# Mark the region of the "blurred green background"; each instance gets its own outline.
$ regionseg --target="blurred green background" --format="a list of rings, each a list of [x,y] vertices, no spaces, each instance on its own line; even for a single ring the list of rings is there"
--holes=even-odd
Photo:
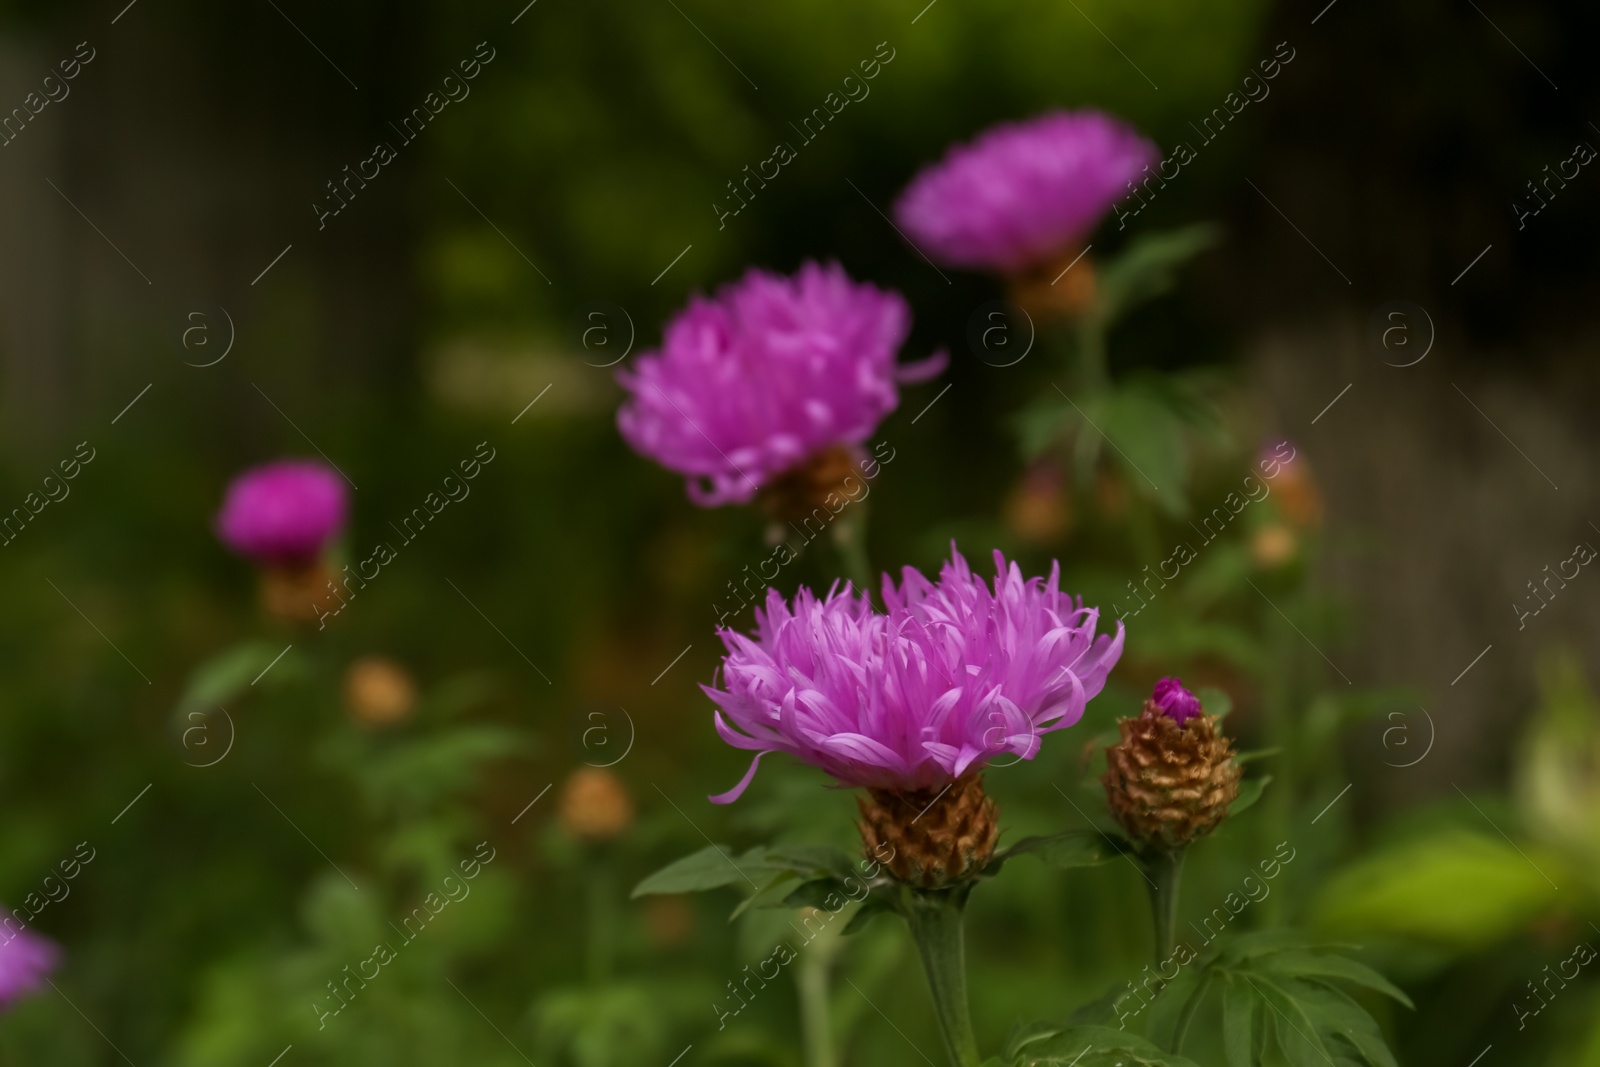
[[[736,781],[744,760],[714,739],[706,699],[725,584],[768,553],[754,514],[693,508],[677,479],[628,451],[614,431],[614,360],[652,346],[673,309],[755,264],[786,271],[814,257],[906,294],[916,317],[908,352],[952,351],[944,379],[913,387],[876,435],[897,451],[870,504],[873,563],[934,568],[955,538],[975,564],[999,547],[1104,605],[1248,471],[1259,445],[1294,439],[1319,518],[1259,507],[1130,626],[1126,659],[1082,725],[1048,740],[1039,760],[990,775],[1011,838],[1079,825],[1094,793],[1088,746],[1168,672],[1230,694],[1230,729],[1274,779],[1263,802],[1197,851],[1185,894],[1199,915],[1284,840],[1297,857],[1242,926],[1310,925],[1361,945],[1419,1004],[1383,1014],[1403,1064],[1520,1062],[1600,1063],[1588,975],[1521,1028],[1512,1005],[1530,981],[1596,932],[1595,599],[1580,585],[1525,634],[1503,604],[1569,550],[1591,515],[1595,196],[1581,176],[1521,231],[1510,204],[1578,139],[1596,142],[1591,7],[1222,3],[725,3],[174,3],[4,4],[0,102],[13,107],[84,40],[95,58],[0,154],[0,491],[17,503],[84,440],[96,458],[1,554],[0,900],[16,906],[85,841],[95,857],[33,924],[66,950],[57,984],[0,1019],[0,1062],[24,1064],[575,1064],[802,1063],[795,989],[778,983],[722,1029],[712,1003],[776,938],[770,912],[726,921],[736,897],[626,900],[637,879],[707,840],[853,842],[851,798],[773,760],[745,801],[722,810],[702,799]],[[1096,257],[1192,222],[1217,222],[1221,238],[1110,334],[1113,377],[1192,389],[1215,415],[1149,444],[1184,473],[1178,503],[1156,501],[1110,457],[1090,469],[1023,458],[1017,416],[1051,396],[1051,354],[996,368],[970,349],[968,328],[999,284],[925,263],[880,215],[916,169],[988,124],[1060,106],[1106,108],[1171,147],[1283,41],[1296,59],[1133,224],[1098,231]],[[286,632],[259,614],[251,568],[219,547],[209,525],[232,473],[276,455],[327,455],[358,487],[343,551],[356,560],[482,441],[497,455],[482,477],[323,631]],[[974,1017],[987,1048],[1015,1023],[1067,1012],[1139,972],[1150,949],[1137,873],[1120,864],[1068,875],[1022,865],[976,897],[972,915]],[[815,949],[844,1063],[919,1062],[906,1037],[935,1055],[925,992],[904,933],[881,921],[856,939]],[[322,1028],[315,1003],[482,841],[495,853],[463,898]],[[884,41],[895,57],[833,124],[723,229],[712,204]],[[481,42],[494,59],[323,229],[314,204]],[[349,663],[372,654],[403,664],[422,694],[407,721],[381,729],[352,719],[341,686]],[[633,799],[627,832],[596,844],[558,815],[570,774],[621,755],[613,771]],[[1372,313],[1397,298],[1426,307],[1439,347],[1407,378],[1363,339]],[[779,588],[831,582],[834,561],[817,552],[784,571]],[[1486,643],[1494,649],[1458,686],[1448,681]]]

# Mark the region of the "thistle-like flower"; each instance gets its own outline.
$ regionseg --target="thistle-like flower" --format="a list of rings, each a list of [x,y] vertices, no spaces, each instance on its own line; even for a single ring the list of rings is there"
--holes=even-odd
[[[1119,721],[1121,739],[1107,749],[1107,770],[1102,777],[1112,815],[1136,844],[1169,853],[1183,848],[1216,828],[1238,794],[1241,771],[1234,759],[1232,741],[1219,731],[1217,717],[1204,715],[1199,699],[1173,677],[1160,680],[1139,716]]]
[[[249,469],[231,481],[214,525],[220,541],[235,552],[253,559],[260,567],[260,597],[267,614],[294,624],[317,619],[319,606],[333,599],[329,586],[332,574],[321,557],[346,522],[349,501],[341,476],[324,465],[312,461],[282,460]]]
[[[901,296],[850,279],[839,265],[807,262],[791,277],[754,269],[710,299],[697,297],[665,326],[662,348],[639,355],[634,370],[618,372],[618,380],[631,395],[617,415],[620,433],[637,452],[686,477],[690,499],[705,507],[747,502],[776,481],[810,483],[806,468],[820,464],[851,474],[858,450],[899,401],[897,383],[922,379],[942,369],[942,357],[898,368],[895,357],[910,328],[910,311]]]
[[[885,575],[882,594],[888,611],[876,612],[867,596],[837,587],[823,600],[802,587],[791,605],[771,590],[752,638],[724,630],[723,689],[704,687],[717,706],[715,729],[732,746],[758,752],[740,783],[712,801],[730,803],[750,784],[762,755],[781,750],[823,770],[844,787],[866,787],[861,828],[869,853],[895,856],[887,865],[902,880],[931,888],[973,876],[989,861],[998,832],[994,804],[983,793],[980,770],[1003,753],[1029,760],[1037,754],[1043,734],[1075,724],[1121,654],[1124,631],[1097,635],[1098,610],[1059,590],[1059,565],[1044,579],[1026,579],[996,551],[993,587],[974,575],[954,549],[936,584],[907,567],[898,586]]]
[[[285,459],[253,468],[236,477],[228,488],[215,524],[219,538],[231,549],[264,565],[302,564],[315,560],[344,525],[348,510],[347,494],[341,476],[320,463]]]
[[[1064,255],[1075,256],[1087,236],[1145,168],[1160,160],[1156,147],[1123,122],[1101,112],[1087,109],[1078,111],[1054,111],[1026,121],[997,125],[965,144],[953,146],[943,160],[920,171],[897,200],[893,214],[914,243],[934,259],[952,266],[1018,275],[1046,266]]]
[[[60,951],[54,942],[27,930],[20,930],[0,944],[0,1008],[8,1006],[16,1000],[33,992],[43,985],[48,975],[59,963]]]

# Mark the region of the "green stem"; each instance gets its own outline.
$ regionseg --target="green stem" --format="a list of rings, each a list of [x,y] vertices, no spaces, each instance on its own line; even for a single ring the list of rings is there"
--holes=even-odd
[[[864,505],[859,502],[853,504],[832,523],[831,529],[834,545],[840,557],[844,575],[852,584],[856,591],[870,594],[872,589],[872,573],[866,546],[866,517]]]
[[[824,931],[810,947],[811,951],[802,954],[797,977],[797,991],[806,1067],[837,1067],[830,1011],[829,975],[834,958],[840,948],[838,934],[829,929]]]
[[[980,1061],[971,1021],[966,985],[963,925],[963,911],[970,889],[969,885],[946,890],[922,890],[907,888],[904,913],[922,959],[940,1028],[952,1067],[977,1067]]]
[[[597,986],[609,979],[615,946],[614,935],[617,925],[615,904],[614,881],[607,856],[596,853],[588,857],[589,905],[587,940],[587,972],[590,983]]]
[[[1076,369],[1079,386],[1092,393],[1101,391],[1109,385],[1107,342],[1108,325],[1096,313],[1092,313],[1080,323],[1076,331],[1077,365]]]
[[[1183,849],[1154,851],[1146,860],[1145,865],[1150,882],[1150,894],[1155,930],[1156,963],[1158,971],[1173,954],[1178,916],[1179,893],[1184,854]]]

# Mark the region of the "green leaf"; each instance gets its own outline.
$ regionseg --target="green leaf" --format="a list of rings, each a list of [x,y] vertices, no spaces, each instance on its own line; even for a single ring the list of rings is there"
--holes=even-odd
[[[1289,929],[1279,929],[1246,933],[1233,937],[1219,948],[1214,965],[1230,970],[1251,965],[1251,961],[1275,953],[1292,950],[1327,949],[1340,946],[1321,945],[1312,934],[1305,931]]]
[[[1358,1004],[1346,994],[1330,986],[1318,984],[1306,987],[1302,997],[1310,1012],[1324,1031],[1350,1044],[1363,1059],[1374,1067],[1398,1067],[1395,1057],[1385,1043],[1377,1022]]]
[[[872,893],[866,898],[841,931],[842,936],[848,936],[860,932],[878,916],[883,913],[896,910],[893,901],[878,893]]]
[[[633,890],[631,898],[654,894],[672,894],[702,891],[742,882],[755,875],[746,873],[743,865],[734,860],[729,847],[713,844],[672,863],[642,880]],[[756,849],[746,854],[745,858],[758,857],[762,850]],[[763,870],[762,874],[770,876],[773,872]]]
[[[1096,315],[1105,324],[1113,323],[1139,304],[1164,293],[1174,285],[1178,268],[1220,239],[1220,227],[1202,223],[1171,231],[1147,234],[1131,241],[1120,255],[1102,265],[1099,276],[1100,293]]]
[[[1264,972],[1295,978],[1324,979],[1340,979],[1382,993],[1414,1010],[1414,1005],[1406,994],[1375,970],[1354,960],[1338,955],[1289,950],[1263,958],[1259,968]]]
[[[1236,816],[1256,803],[1260,798],[1265,787],[1272,779],[1269,774],[1243,780],[1240,785],[1238,795],[1229,806],[1228,817]]]
[[[1047,403],[1029,407],[1012,418],[1013,426],[1019,438],[1024,459],[1033,459],[1045,451],[1080,421],[1077,413],[1070,405],[1055,403]]]
[[[1232,697],[1226,691],[1212,687],[1202,687],[1196,691],[1196,695],[1200,700],[1204,713],[1221,719],[1226,717],[1233,709]]]
[[[1331,1059],[1331,1053],[1316,1024],[1300,1001],[1286,985],[1263,975],[1241,976],[1265,1003],[1274,1016],[1280,1044],[1295,1067],[1324,1067]]]
[[[1253,1051],[1254,1045],[1254,1014],[1257,995],[1240,976],[1230,975],[1224,989],[1223,1012],[1223,1031],[1225,1051],[1229,1067],[1253,1067],[1256,1061]]]
[[[849,899],[841,882],[832,878],[822,878],[804,882],[787,894],[782,901],[783,906],[793,908],[811,907],[833,911],[842,906],[841,901]]]
[[[1094,866],[1107,862],[1130,847],[1103,833],[1093,830],[1084,830],[1024,838],[998,856],[984,873],[989,874],[997,873],[1001,864],[1017,855],[1033,855],[1049,866],[1064,869]]]
[[[1058,1027],[1046,1025],[1025,1028],[1014,1036],[1003,1059],[1015,1067],[1162,1067],[1200,1067],[1193,1060],[1167,1052],[1152,1042],[1128,1031],[1099,1026]]]
[[[764,851],[764,862],[770,865],[783,865],[799,874],[826,872],[839,879],[862,877],[852,856],[843,850],[828,846],[796,845],[768,846]]]
[[[729,923],[733,922],[748,910],[759,907],[773,907],[782,906],[798,879],[788,871],[774,876],[755,892],[748,896],[737,905],[729,916]]]
[[[299,665],[297,656],[287,653],[285,649],[265,642],[250,641],[234,645],[200,664],[191,674],[176,711],[181,716],[193,711],[210,711],[238,696],[260,677],[263,685],[275,685],[294,676]],[[262,679],[262,674],[280,655],[283,659]]]
[[[785,880],[807,881],[820,878],[865,880],[861,873],[853,869],[853,862],[848,854],[838,849],[815,846],[786,845],[768,848],[756,847],[737,857],[725,846],[713,844],[675,862],[647,877],[634,888],[632,896],[694,892],[742,883],[755,885],[757,895]]]
[[[1095,424],[1088,432],[1103,436],[1115,445],[1112,454],[1124,470],[1129,487],[1154,498],[1171,515],[1181,515],[1187,508],[1186,487],[1188,480],[1189,452],[1184,434],[1185,422],[1160,394],[1137,379],[1097,397],[1087,397],[1080,401]]]

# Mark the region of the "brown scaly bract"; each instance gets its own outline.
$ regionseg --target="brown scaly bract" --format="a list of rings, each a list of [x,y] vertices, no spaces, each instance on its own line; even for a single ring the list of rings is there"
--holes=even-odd
[[[854,500],[863,496],[864,479],[856,449],[847,445],[835,445],[824,450],[799,466],[776,476],[759,493],[760,506],[768,517],[780,522],[798,522],[811,517],[821,508],[830,508],[824,514],[830,517],[843,507],[842,500]],[[832,508],[831,503],[839,503],[839,509]]]
[[[1113,816],[1136,843],[1167,849],[1182,848],[1211,831],[1226,815],[1238,792],[1241,769],[1234,763],[1232,741],[1219,732],[1217,717],[1198,715],[1179,725],[1150,700],[1139,717],[1120,721],[1121,740],[1107,749],[1107,771],[1102,777]]]
[[[926,889],[939,889],[976,877],[991,860],[999,833],[996,803],[984,793],[981,774],[967,774],[944,789],[903,792],[875,789],[857,798],[862,817],[858,825],[868,856],[881,860],[886,854],[892,857],[884,863],[898,881]]]

